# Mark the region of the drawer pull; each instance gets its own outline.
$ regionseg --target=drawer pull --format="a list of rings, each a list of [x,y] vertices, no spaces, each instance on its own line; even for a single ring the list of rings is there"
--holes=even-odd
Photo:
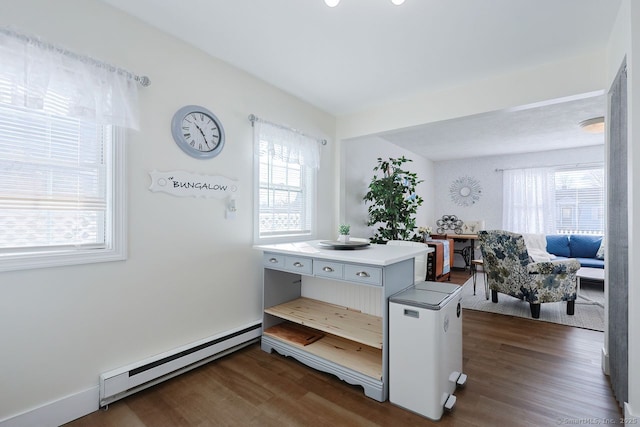
[[[368,278],[370,277],[369,273],[368,273],[365,271],[360,271],[362,272],[358,272],[355,274],[359,277]]]
[[[278,260],[275,258],[270,258],[269,261],[271,263],[278,263]]]
[[[326,272],[334,272],[334,269],[328,266],[324,266],[326,267],[323,267],[323,271]]]
[[[296,262],[292,265],[295,267],[304,267],[304,265],[303,264],[299,262]]]

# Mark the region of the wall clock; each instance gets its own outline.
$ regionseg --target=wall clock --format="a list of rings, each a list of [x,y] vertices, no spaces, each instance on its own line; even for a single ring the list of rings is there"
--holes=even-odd
[[[171,125],[172,133],[174,139],[178,146],[187,154],[193,157],[201,159],[206,159],[215,157],[222,151],[225,141],[225,135],[224,130],[220,121],[213,113],[204,107],[193,105],[189,105],[181,108],[174,114]]]

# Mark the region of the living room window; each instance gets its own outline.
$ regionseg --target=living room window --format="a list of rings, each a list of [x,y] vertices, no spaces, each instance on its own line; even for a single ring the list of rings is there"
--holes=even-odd
[[[315,236],[316,211],[315,207],[316,193],[316,171],[319,164],[319,152],[317,140],[282,126],[256,119],[254,123],[255,138],[256,192],[255,196],[256,204],[254,217],[256,242],[275,242],[281,240],[306,240]]]
[[[125,259],[125,162],[123,142],[125,128],[137,129],[139,120],[137,112],[137,83],[141,78],[121,69],[7,29],[0,29],[0,36],[0,129],[0,271],[109,261]]]
[[[560,234],[590,234],[599,235],[604,234],[604,215],[605,209],[604,186],[604,167],[598,164],[593,166],[515,169],[503,171],[503,229],[521,233]]]
[[[555,234],[604,234],[604,216],[605,210],[604,187],[604,172],[603,167],[580,168],[560,169],[554,171],[556,216]]]

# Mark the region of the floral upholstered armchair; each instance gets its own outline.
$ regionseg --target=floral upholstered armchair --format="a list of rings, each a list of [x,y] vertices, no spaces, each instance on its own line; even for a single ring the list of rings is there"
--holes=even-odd
[[[577,283],[576,274],[581,264],[575,259],[571,259],[543,262],[533,262],[530,258],[522,235],[500,230],[478,231],[478,236],[488,283],[493,302],[498,302],[497,292],[506,294],[520,299],[529,302],[532,318],[540,318],[540,303],[567,301],[567,315],[574,315]]]

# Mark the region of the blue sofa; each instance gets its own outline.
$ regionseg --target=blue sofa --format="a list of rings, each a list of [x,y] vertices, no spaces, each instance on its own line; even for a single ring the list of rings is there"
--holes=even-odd
[[[548,253],[555,257],[551,259],[557,259],[576,258],[580,263],[581,267],[604,268],[604,251],[600,248],[603,240],[603,236],[585,235],[546,235],[547,246],[546,248]]]

